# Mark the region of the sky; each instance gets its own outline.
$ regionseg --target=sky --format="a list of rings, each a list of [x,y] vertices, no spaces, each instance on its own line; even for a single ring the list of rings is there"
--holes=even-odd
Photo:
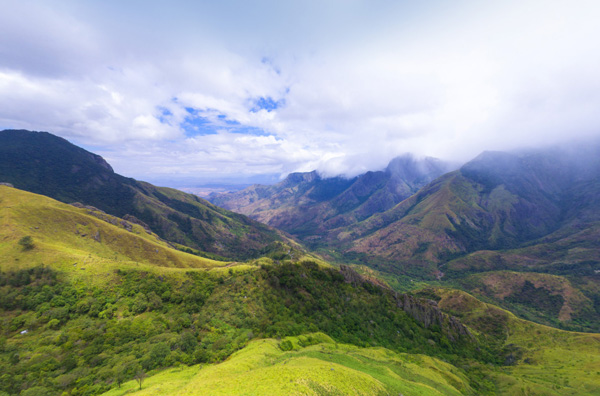
[[[291,172],[318,170],[323,176],[353,175],[384,168],[391,159],[406,152],[453,161],[467,161],[485,150],[502,150],[559,143],[600,136],[600,3],[596,0],[443,1],[361,0],[220,1],[0,0],[0,129],[25,129],[51,132],[104,157],[119,174],[175,187],[207,183],[241,183],[275,181]]]

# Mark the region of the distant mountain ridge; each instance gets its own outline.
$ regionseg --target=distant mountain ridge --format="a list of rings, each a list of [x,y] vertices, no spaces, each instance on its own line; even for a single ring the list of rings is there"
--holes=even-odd
[[[323,178],[315,171],[303,173],[293,173],[280,183],[271,186],[255,185],[238,192],[211,195],[208,199],[216,205],[247,215],[255,219],[287,232],[306,242],[320,238],[322,234],[332,229],[351,225],[364,220],[377,213],[386,211],[413,194],[426,184],[447,171],[448,165],[434,158],[416,159],[409,154],[395,158],[383,171],[368,172],[362,175],[349,179],[341,177]]]
[[[418,188],[420,183],[406,183],[416,190],[405,196],[391,193],[389,172],[370,172],[353,179],[319,179],[316,173],[293,175],[276,186],[256,186],[212,201],[240,205],[230,207],[295,235],[326,258],[340,262],[362,264],[389,275],[389,279],[434,279],[445,280],[472,293],[489,298],[526,318],[551,325],[592,332],[600,323],[600,182],[600,143],[589,142],[548,149],[535,149],[512,152],[485,152],[456,170],[439,176]],[[329,184],[338,187],[324,190],[334,192],[319,202],[313,198],[317,190]],[[405,171],[399,179],[412,181]]]
[[[160,187],[116,174],[108,163],[100,156],[89,152],[47,132],[35,132],[20,130],[0,130],[0,182],[11,183],[17,188],[47,196],[68,203],[79,202],[96,207],[110,214],[120,217],[131,215],[149,225],[153,231],[165,240],[208,252],[210,257],[223,257],[233,259],[244,259],[258,256],[274,242],[283,240],[277,231],[239,214],[222,209],[196,196],[172,189]]]
[[[348,250],[383,257],[393,261],[413,262],[423,265],[444,262],[450,257],[483,249],[494,250],[515,248],[567,226],[586,207],[592,213],[599,213],[600,207],[591,203],[590,196],[576,194],[582,184],[598,185],[600,178],[600,167],[595,156],[589,156],[591,161],[584,163],[557,150],[531,152],[519,154],[486,152],[466,164],[458,170],[444,175],[426,186],[416,194],[388,211],[378,214],[367,220],[342,229],[332,230],[329,241],[337,240],[347,245]]]

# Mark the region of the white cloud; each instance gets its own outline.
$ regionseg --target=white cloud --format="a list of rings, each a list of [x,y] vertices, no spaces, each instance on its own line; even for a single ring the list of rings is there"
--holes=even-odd
[[[47,130],[102,151],[120,173],[138,177],[196,175],[198,179],[247,174],[280,173],[317,168],[325,174],[354,174],[383,167],[394,156],[408,151],[465,161],[485,149],[501,149],[600,135],[600,41],[600,5],[592,1],[540,1],[425,3],[382,1],[377,3],[362,1],[278,2],[207,2],[144,3],[56,1],[51,8],[41,1],[0,1],[0,66],[0,126]],[[213,134],[191,129],[195,117],[209,124]],[[256,110],[258,98],[270,98],[279,108]]]

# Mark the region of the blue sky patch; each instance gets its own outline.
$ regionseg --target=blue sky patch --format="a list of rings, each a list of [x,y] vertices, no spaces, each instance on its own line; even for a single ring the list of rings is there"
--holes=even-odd
[[[277,101],[270,97],[260,97],[252,101],[253,106],[250,111],[253,112],[257,112],[264,109],[269,112],[277,109],[281,107],[285,104],[285,100],[281,99]]]
[[[185,109],[188,115],[180,126],[185,132],[186,137],[190,137],[217,134],[219,130],[226,131],[233,133],[257,136],[264,136],[269,135],[263,129],[251,126],[245,126],[236,120],[230,119],[224,114],[220,114],[214,109],[204,109],[204,110],[187,107]]]
[[[182,129],[184,130],[187,137],[200,136],[207,135],[216,134],[219,127],[214,125],[214,123],[209,119],[205,117],[199,116],[193,117],[186,117],[185,121],[181,125]]]
[[[161,123],[166,124],[170,124],[169,118],[174,115],[173,114],[170,110],[164,107],[158,107],[159,113],[158,118]]]

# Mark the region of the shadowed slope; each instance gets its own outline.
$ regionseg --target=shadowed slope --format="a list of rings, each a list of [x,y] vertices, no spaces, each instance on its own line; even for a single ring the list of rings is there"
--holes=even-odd
[[[37,132],[6,130],[0,132],[0,181],[12,183],[15,187],[51,197],[67,203],[79,202],[96,207],[118,217],[132,215],[146,223],[162,238],[220,256],[239,259],[259,256],[261,250],[274,241],[283,239],[275,230],[241,215],[217,207],[195,196],[172,189],[159,187],[115,174],[112,169],[101,157],[75,146],[63,139],[44,132]]]

